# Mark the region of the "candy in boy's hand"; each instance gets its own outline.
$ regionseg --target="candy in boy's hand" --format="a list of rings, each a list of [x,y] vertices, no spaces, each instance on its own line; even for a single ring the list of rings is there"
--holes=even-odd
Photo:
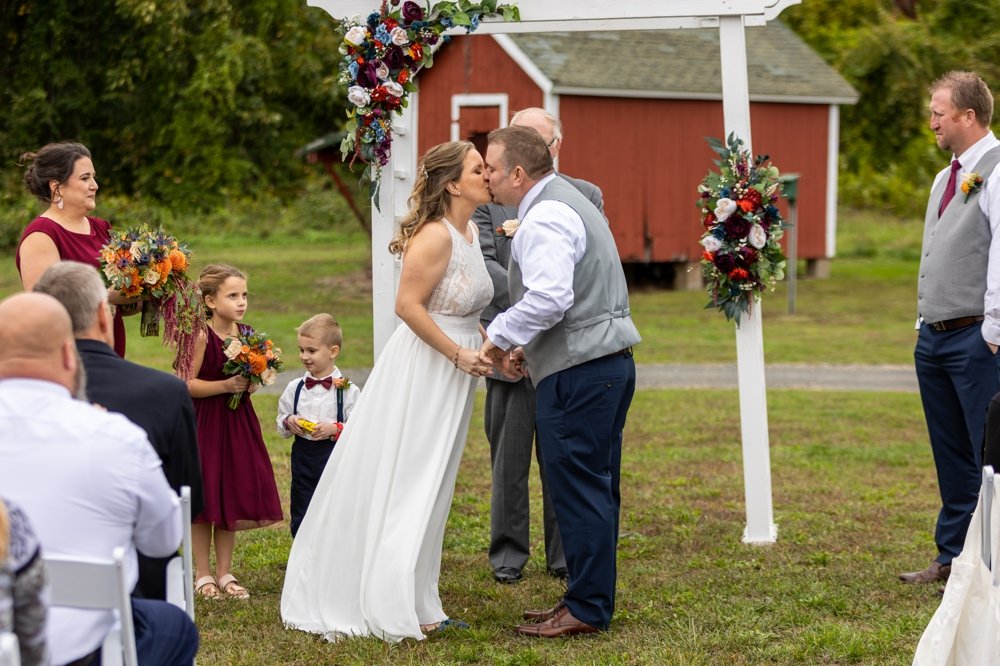
[[[298,423],[301,428],[305,431],[310,433],[314,431],[317,426],[317,424],[311,421],[302,418],[298,418]]]

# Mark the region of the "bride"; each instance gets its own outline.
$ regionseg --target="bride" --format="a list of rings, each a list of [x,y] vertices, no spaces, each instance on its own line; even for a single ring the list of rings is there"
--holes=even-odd
[[[327,640],[372,635],[393,643],[408,637],[418,639],[447,620],[438,592],[443,536],[471,415],[477,379],[491,369],[480,357],[479,314],[492,299],[492,286],[479,247],[477,226],[469,220],[476,207],[489,201],[482,157],[470,142],[451,142],[434,147],[423,156],[409,201],[410,209],[388,249],[404,257],[395,311],[406,325],[397,328],[382,351],[324,472],[291,548],[281,600],[281,618],[287,627],[323,635]]]

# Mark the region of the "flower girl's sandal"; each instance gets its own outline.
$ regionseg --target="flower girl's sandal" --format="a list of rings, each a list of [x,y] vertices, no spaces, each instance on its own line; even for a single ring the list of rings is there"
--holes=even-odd
[[[222,593],[217,582],[213,576],[209,575],[198,579],[195,585],[195,591],[198,596],[208,599],[217,599],[221,597]]]
[[[217,580],[222,591],[231,598],[240,599],[249,599],[250,593],[238,583],[237,579],[231,574],[226,574]]]

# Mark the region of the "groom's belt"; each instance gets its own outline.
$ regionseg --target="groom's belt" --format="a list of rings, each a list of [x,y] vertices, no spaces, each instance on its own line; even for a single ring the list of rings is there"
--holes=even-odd
[[[621,356],[621,357],[630,358],[633,356],[633,350],[631,346],[604,356],[598,358],[613,358]]]
[[[944,332],[967,327],[979,322],[984,321],[985,317],[981,315],[977,316],[968,316],[934,322],[926,322],[930,327],[939,332]]]

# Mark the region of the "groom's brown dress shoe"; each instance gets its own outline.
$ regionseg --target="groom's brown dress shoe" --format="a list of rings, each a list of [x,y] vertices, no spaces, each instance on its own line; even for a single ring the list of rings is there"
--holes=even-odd
[[[934,560],[925,570],[899,574],[899,579],[905,583],[924,583],[945,582],[950,575],[951,569],[951,565],[942,565]]]
[[[547,621],[556,615],[559,611],[565,607],[564,603],[561,599],[556,605],[548,609],[542,610],[525,610],[522,614],[523,619],[537,623]]]
[[[553,638],[583,634],[598,633],[599,629],[577,619],[572,615],[567,607],[563,607],[551,618],[541,623],[520,625],[515,627],[515,632],[524,636],[548,638]]]

